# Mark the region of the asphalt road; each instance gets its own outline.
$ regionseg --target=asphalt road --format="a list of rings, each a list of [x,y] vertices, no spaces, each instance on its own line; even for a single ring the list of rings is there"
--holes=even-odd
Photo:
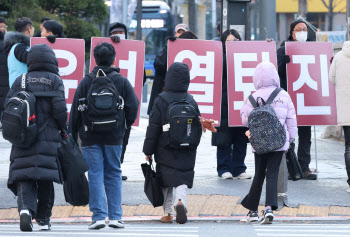
[[[39,231],[35,224],[33,232],[21,232],[18,225],[5,225],[7,224],[0,225],[0,236],[32,236],[30,237],[39,236],[44,237],[60,236],[64,237],[97,236],[154,236],[195,237],[199,236],[208,237],[216,236],[225,237],[245,237],[264,236],[297,237],[304,236],[311,237],[309,236],[325,237],[349,236],[350,226],[346,223],[320,223],[316,224],[304,223],[286,223],[280,222],[269,225],[264,225],[247,223],[231,222],[190,222],[184,225],[170,224],[164,224],[152,222],[145,222],[141,223],[127,223],[125,229],[113,229],[108,227],[98,230],[88,230],[86,224],[74,224],[58,225],[54,224],[51,231]]]

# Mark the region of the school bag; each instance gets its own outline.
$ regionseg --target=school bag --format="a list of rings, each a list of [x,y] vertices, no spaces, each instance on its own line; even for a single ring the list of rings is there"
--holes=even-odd
[[[120,95],[112,79],[108,77],[105,72],[101,69],[99,69],[96,75],[96,77],[92,74],[87,75],[92,79],[91,85],[88,91],[86,101],[87,105],[82,105],[79,100],[80,105],[78,108],[82,113],[83,120],[85,125],[85,130],[99,133],[102,132],[111,132],[120,126],[126,126],[121,123],[124,121],[124,100]],[[99,75],[102,73],[102,76]]]
[[[286,139],[286,132],[284,126],[280,122],[271,104],[276,96],[279,94],[282,89],[280,88],[276,88],[269,97],[266,102],[259,96],[256,101],[252,95],[249,96],[249,99],[254,109],[250,114],[248,118],[249,129],[251,137],[250,142],[252,146],[257,154],[263,154],[271,152],[277,150],[281,148],[285,145]],[[261,98],[262,106],[257,102]]]
[[[52,97],[59,96],[63,95],[58,91],[36,92],[31,92],[26,90],[27,86],[26,73],[22,74],[21,90],[8,100],[7,104],[5,104],[4,110],[2,118],[2,132],[3,138],[9,141],[14,145],[19,147],[26,148],[30,147],[36,140],[39,133],[41,133],[48,124],[52,119],[47,119],[43,125],[39,129],[36,120],[36,114],[35,109],[36,97]]]
[[[201,126],[199,114],[195,108],[191,103],[194,99],[190,94],[186,93],[185,97],[181,100],[177,100],[171,96],[168,92],[164,92],[159,95],[168,105],[167,112],[167,123],[163,127],[163,131],[166,143],[170,148],[179,149],[183,149],[196,148],[199,144],[202,133],[202,126]]]

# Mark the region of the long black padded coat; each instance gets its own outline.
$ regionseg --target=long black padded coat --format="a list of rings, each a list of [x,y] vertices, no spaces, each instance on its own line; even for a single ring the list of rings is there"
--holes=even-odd
[[[9,78],[7,62],[7,56],[8,56],[7,52],[5,48],[4,35],[4,33],[0,32],[0,111],[3,111],[4,104],[6,96],[9,90]]]
[[[46,180],[61,183],[62,179],[58,166],[57,149],[59,145],[60,137],[59,131],[66,127],[67,115],[67,110],[64,92],[64,87],[62,79],[58,76],[58,62],[52,49],[48,46],[44,44],[40,44],[32,47],[28,55],[27,91],[35,92],[44,91],[57,91],[62,92],[62,96],[52,97],[37,97],[35,108],[36,112],[36,121],[39,128],[49,119],[50,121],[43,131],[38,135],[37,140],[30,148],[21,148],[16,146],[12,146],[10,158],[10,167],[8,183],[8,187],[16,195],[17,193],[16,182],[26,180]],[[20,76],[15,81],[7,96],[5,103],[20,90],[22,77]]]
[[[144,144],[143,151],[148,156],[153,155],[156,162],[156,172],[162,182],[162,187],[176,187],[185,183],[190,188],[192,188],[193,184],[196,155],[196,149],[182,150],[172,149],[165,146],[162,129],[162,126],[168,123],[167,118],[167,113],[168,105],[159,95],[155,100],[151,111]],[[170,95],[179,100],[183,99],[186,96],[190,81],[189,69],[187,65],[182,63],[173,63],[170,67],[166,75],[165,82],[165,91],[172,94]],[[199,114],[198,104],[194,100],[192,104]]]

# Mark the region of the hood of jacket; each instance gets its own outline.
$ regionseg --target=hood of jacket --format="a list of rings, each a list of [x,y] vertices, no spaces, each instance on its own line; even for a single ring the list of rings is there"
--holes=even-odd
[[[345,41],[344,43],[341,51],[343,55],[349,58],[350,58],[350,41]]]
[[[54,73],[58,75],[59,70],[58,67],[58,61],[53,50],[47,45],[45,44],[37,44],[39,45],[34,45],[30,50],[28,54],[27,64],[28,66],[28,72],[35,71],[48,71]]]
[[[272,63],[268,62],[262,62],[256,67],[253,78],[253,82],[256,90],[263,88],[274,87],[280,87],[280,81],[279,76],[275,67]]]
[[[115,23],[111,23],[109,26],[109,31],[110,33],[112,29],[117,28],[123,28],[125,31],[125,39],[129,38],[128,37],[128,33],[127,28],[124,24],[117,22],[113,22]]]
[[[118,73],[120,72],[120,68],[116,67],[104,66],[95,66],[92,71],[92,73],[97,74],[98,70],[100,69],[104,71],[107,75],[114,71]]]
[[[165,89],[166,91],[179,92],[187,92],[189,86],[190,80],[190,75],[189,68],[186,64],[177,62],[171,65],[168,70],[166,74],[165,81]]]
[[[8,52],[9,52],[13,45],[17,44],[18,43],[22,43],[29,47],[30,47],[30,37],[18,32],[7,32],[5,35],[4,40],[5,44],[4,46]]]

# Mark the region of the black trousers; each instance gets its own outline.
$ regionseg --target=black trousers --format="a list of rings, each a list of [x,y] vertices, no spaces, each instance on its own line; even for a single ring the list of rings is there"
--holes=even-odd
[[[277,152],[272,152],[260,155],[255,153],[255,175],[249,192],[242,201],[241,204],[246,208],[252,211],[257,211],[265,178],[266,176],[266,197],[265,206],[271,206],[272,210],[276,210],[278,208],[277,193],[277,185],[278,179],[279,169],[283,154],[283,151],[279,151]]]
[[[348,178],[347,182],[350,187],[350,126],[343,126],[345,141],[345,151],[344,156],[345,160],[345,164],[348,177]]]
[[[123,144],[121,158],[121,163],[123,163],[124,159],[125,151],[126,153],[126,148],[128,144],[129,136],[130,138],[131,127],[129,127],[125,132],[123,139]]]
[[[18,208],[19,213],[23,209],[29,209],[31,213],[33,218],[34,218],[38,221],[49,221],[52,213],[52,209],[54,204],[54,187],[52,181],[39,181],[29,180],[27,181],[23,181],[17,182],[17,192],[18,200],[17,198]]]
[[[309,170],[309,165],[311,161],[311,126],[298,126],[298,133],[299,141],[297,154],[299,162],[303,172]]]

